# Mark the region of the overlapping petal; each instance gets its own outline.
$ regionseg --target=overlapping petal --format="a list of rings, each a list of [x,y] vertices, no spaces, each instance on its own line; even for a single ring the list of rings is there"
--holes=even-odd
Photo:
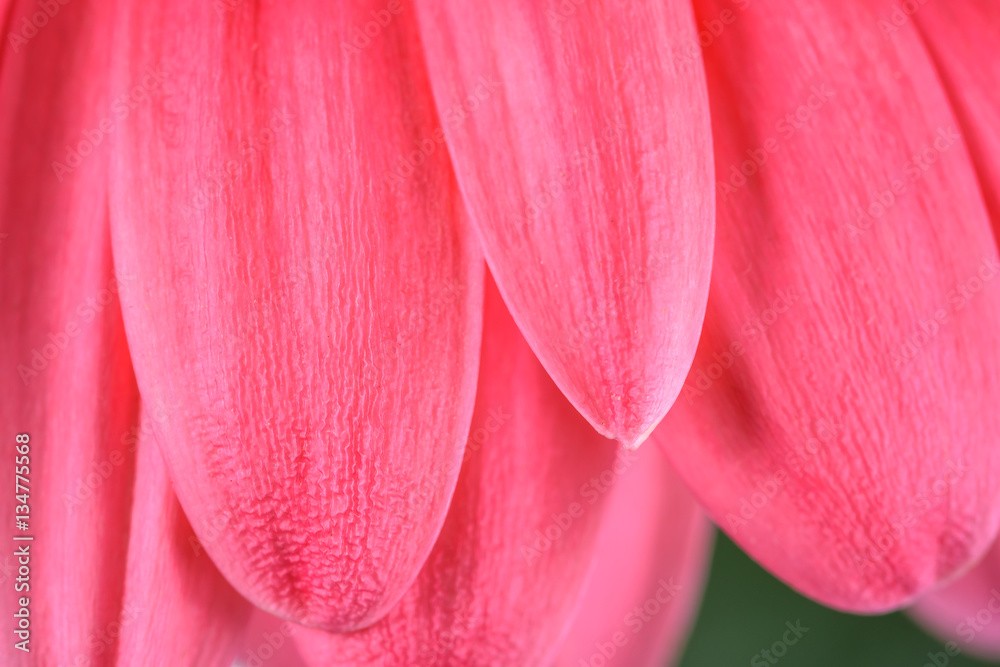
[[[945,658],[961,653],[970,653],[986,659],[1000,659],[1000,547],[995,543],[984,558],[972,569],[953,582],[920,598],[907,612],[922,626],[945,641]]]
[[[921,32],[936,65],[950,99],[979,176],[982,191],[993,220],[995,233],[1000,234],[1000,60],[996,56],[996,39],[1000,31],[1000,5],[989,0],[957,0],[947,3],[928,3],[915,12],[908,13],[897,8],[882,21],[886,34],[893,35],[910,28],[910,13]]]
[[[1000,319],[1000,264],[966,145],[933,67],[915,31],[888,38],[879,33],[879,17],[890,3],[845,3],[813,0],[792,5],[747,6],[705,52],[716,149],[719,210],[715,264],[703,338],[684,392],[656,434],[669,457],[717,522],[761,564],[802,592],[834,607],[860,613],[897,608],[978,558],[991,543],[999,520],[1000,451],[995,444],[1000,428],[1000,348],[994,342]],[[706,0],[697,3],[700,19],[709,21],[730,5]]]
[[[236,654],[237,644],[250,617],[251,605],[225,581],[194,536],[172,489],[160,451],[152,436],[151,417],[147,410],[136,438],[138,447],[124,595],[119,619],[117,665],[183,665],[193,667],[230,666]]]
[[[595,432],[556,388],[521,336],[494,286],[487,289],[481,374],[474,421],[459,484],[438,543],[413,587],[384,620],[362,631],[341,636],[311,630],[294,635],[302,654],[310,665],[456,665],[550,665],[582,592],[609,490],[616,474],[615,445]]]
[[[0,663],[7,665],[93,664],[113,657],[115,641],[108,634],[119,614],[125,566],[133,460],[126,438],[137,414],[138,399],[117,301],[119,282],[113,271],[107,216],[106,142],[95,138],[107,100],[108,12],[104,5],[60,4],[58,16],[48,17],[35,2],[2,2],[3,51],[0,55],[0,263],[0,423],[3,488],[0,501],[5,543],[0,559],[0,610],[5,621]]]
[[[122,293],[123,312],[138,382],[145,399],[179,406],[154,428],[181,503],[199,538],[222,572],[238,590],[266,611],[313,626],[346,632],[370,624],[387,612],[417,575],[442,525],[457,478],[472,413],[481,325],[483,261],[477,242],[460,222],[457,189],[445,149],[433,143],[437,122],[409,4],[398,13],[373,0],[357,3],[308,2],[290,11],[282,3],[123,2],[118,12],[114,66],[115,106],[123,117],[112,161],[112,227],[116,266],[136,278]],[[390,177],[399,164],[420,153],[420,165],[404,179]],[[350,48],[356,33],[374,26],[377,31],[362,47]],[[436,150],[419,153],[428,140]]]
[[[563,667],[598,665],[629,667],[660,667],[677,663],[700,602],[710,554],[712,529],[701,508],[657,448],[648,446],[633,454],[615,484],[599,535],[595,568],[556,665]]]
[[[307,630],[301,626],[255,609],[241,639],[236,664],[232,667],[257,667],[261,665],[271,664],[282,667],[307,667],[301,656],[293,639],[296,634]]]
[[[434,0],[418,4],[420,24],[436,99],[462,191],[500,289],[526,339],[562,391],[600,433],[634,447],[643,440],[675,400],[694,353],[703,317],[710,271],[714,220],[710,126],[702,66],[671,59],[671,43],[696,39],[691,8],[687,0],[564,3]]]

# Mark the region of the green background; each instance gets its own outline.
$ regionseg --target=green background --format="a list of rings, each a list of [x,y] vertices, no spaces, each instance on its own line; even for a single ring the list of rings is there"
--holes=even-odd
[[[711,667],[750,666],[753,657],[782,637],[786,622],[800,622],[808,631],[775,665],[782,667],[921,667],[929,662],[927,652],[935,653],[943,649],[943,643],[927,635],[901,613],[875,617],[860,617],[841,613],[817,604],[798,594],[766,572],[719,531],[711,570],[702,608],[679,667]],[[968,667],[999,664],[986,662],[960,655],[949,659],[948,667]]]

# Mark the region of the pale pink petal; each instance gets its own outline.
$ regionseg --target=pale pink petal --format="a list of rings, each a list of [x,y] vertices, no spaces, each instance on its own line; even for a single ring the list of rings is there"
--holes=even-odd
[[[231,584],[262,609],[309,625],[342,631],[363,627],[384,615],[413,581],[435,542],[457,479],[472,412],[480,340],[483,261],[475,238],[457,218],[461,207],[446,150],[433,140],[437,123],[411,9],[392,14],[375,0],[347,3],[307,2],[292,9],[278,3],[180,2],[122,3],[114,62],[116,95],[127,96],[112,162],[111,216],[116,265],[136,279],[121,291],[126,328],[143,399],[179,406],[154,428],[181,503],[197,535],[218,534],[204,546]],[[386,23],[362,55],[342,48],[373,16]],[[417,172],[400,182],[386,176],[429,140],[432,147]]]
[[[183,665],[187,667],[230,666],[236,654],[237,644],[250,617],[251,607],[223,578],[196,540],[172,489],[160,451],[154,440],[151,427],[157,415],[145,412],[140,428],[125,588],[118,632],[120,636],[117,663],[123,667],[142,665]]]
[[[565,399],[532,354],[491,283],[487,291],[482,367],[473,425],[460,480],[441,537],[415,584],[384,620],[364,631],[338,636],[312,630],[295,636],[302,654],[310,665],[445,666],[550,664],[578,602],[590,565],[607,493],[616,476],[615,445],[598,435]]]
[[[997,37],[1000,33],[1000,5],[994,0],[951,0],[946,3],[930,2],[911,15],[923,36],[950,98],[971,156],[978,173],[985,201],[992,217],[995,232],[1000,234],[1000,60],[997,56]],[[910,27],[909,13],[896,9],[885,18],[883,26],[888,34],[893,35]]]
[[[956,581],[923,596],[907,611],[919,624],[946,642],[945,649],[946,657],[961,652],[979,656],[987,659],[1000,660],[1000,545],[995,544],[982,561]]]
[[[501,292],[528,342],[561,390],[600,433],[637,446],[674,403],[695,351],[707,296],[714,228],[711,140],[704,76],[700,58],[684,62],[671,58],[671,45],[696,39],[691,6],[686,0],[565,2],[430,0],[417,5],[436,100],[462,191]]]
[[[125,440],[137,414],[138,399],[117,298],[119,283],[113,271],[107,217],[107,137],[90,142],[107,109],[108,12],[101,3],[56,4],[59,14],[50,18],[36,2],[2,2],[0,17],[3,43],[0,58],[0,337],[0,518],[5,542],[0,557],[0,615],[4,620],[0,664],[13,667],[20,665],[91,664],[111,658],[115,642],[106,635],[119,613],[128,536],[133,457]],[[13,633],[24,612],[30,637]],[[83,153],[71,168],[63,164],[71,150]],[[16,517],[22,518],[27,529],[17,528]],[[12,536],[34,538],[12,542]]]
[[[683,393],[655,436],[713,518],[756,560],[799,591],[837,609],[873,613],[896,609],[979,558],[992,541],[1000,519],[1000,447],[1000,345],[1000,268],[987,214],[959,127],[916,30],[888,39],[879,34],[879,15],[890,3],[805,2],[744,9],[705,53],[716,147],[719,230],[705,332]],[[730,3],[699,1],[699,15],[710,18]]]
[[[599,665],[630,667],[676,665],[697,612],[707,572],[713,531],[702,510],[657,448],[648,447],[635,454],[636,461],[617,481],[599,534],[596,565],[556,666],[573,667]]]
[[[279,618],[255,608],[241,640],[236,662],[233,667],[263,667],[272,665],[276,667],[308,667],[298,651],[297,646],[293,638],[298,633],[306,631],[304,627]]]

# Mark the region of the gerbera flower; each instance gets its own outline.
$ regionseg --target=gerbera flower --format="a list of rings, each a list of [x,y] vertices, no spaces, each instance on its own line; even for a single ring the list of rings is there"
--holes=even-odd
[[[10,2],[3,11],[0,213],[5,401],[0,406],[11,469],[27,466],[30,502],[3,501],[8,524],[30,535],[30,604],[5,597],[7,619],[30,608],[23,648],[5,647],[7,664],[226,664],[247,650],[247,623],[290,640],[309,664],[660,664],[681,642],[699,594],[709,533],[699,505],[751,555],[790,585],[827,605],[864,614],[900,608],[974,564],[996,536],[1000,378],[1000,266],[989,217],[997,218],[995,77],[969,75],[964,68],[985,58],[998,9],[982,0],[931,9],[918,3],[804,1],[793,6],[737,0],[505,3],[381,0],[284,6],[272,2],[68,3]]]

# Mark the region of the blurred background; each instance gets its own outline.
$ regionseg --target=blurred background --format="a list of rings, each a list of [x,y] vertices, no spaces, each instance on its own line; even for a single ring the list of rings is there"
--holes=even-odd
[[[941,654],[944,644],[923,632],[903,612],[873,618],[843,614],[817,604],[798,594],[765,571],[719,531],[704,600],[680,667],[722,667],[746,665],[753,667],[848,667],[968,667],[1000,664],[979,660],[966,654],[951,657]],[[769,651],[789,628],[785,624],[798,625],[801,638],[793,645],[777,648],[785,654],[779,657]]]

